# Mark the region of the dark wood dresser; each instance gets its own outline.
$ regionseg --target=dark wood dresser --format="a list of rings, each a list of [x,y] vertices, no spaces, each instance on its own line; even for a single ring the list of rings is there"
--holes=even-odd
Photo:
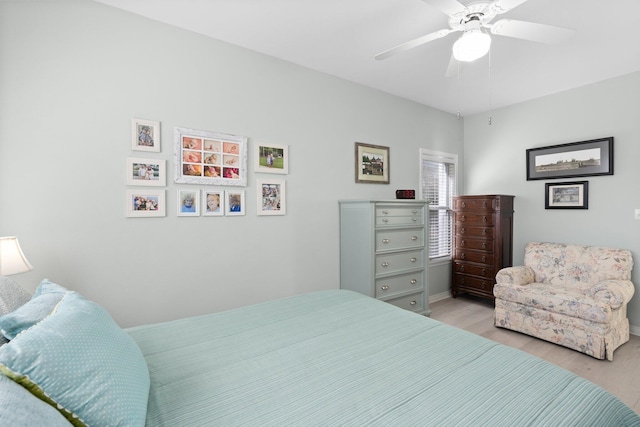
[[[501,268],[512,266],[513,202],[514,196],[504,195],[476,195],[472,196],[453,196],[453,219],[454,223],[452,257],[452,286],[451,291],[454,298],[461,293],[467,293],[482,297],[493,298],[493,287],[495,283],[495,275]]]

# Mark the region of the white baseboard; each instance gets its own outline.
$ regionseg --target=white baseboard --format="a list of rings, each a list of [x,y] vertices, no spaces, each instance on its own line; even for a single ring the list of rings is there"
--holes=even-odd
[[[446,291],[438,294],[428,296],[429,303],[433,303],[452,297],[452,295],[450,291]]]
[[[638,336],[640,336],[640,326],[638,326],[630,325],[630,334]]]

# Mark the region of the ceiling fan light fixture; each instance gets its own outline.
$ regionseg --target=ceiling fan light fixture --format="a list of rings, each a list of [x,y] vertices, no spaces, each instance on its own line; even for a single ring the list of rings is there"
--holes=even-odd
[[[464,62],[472,62],[486,55],[489,51],[491,43],[491,38],[488,34],[484,33],[479,29],[472,29],[474,30],[465,31],[461,37],[453,44],[453,55],[456,60]]]

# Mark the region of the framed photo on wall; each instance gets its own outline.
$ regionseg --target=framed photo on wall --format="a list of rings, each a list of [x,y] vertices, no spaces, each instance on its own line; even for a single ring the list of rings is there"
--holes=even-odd
[[[174,128],[174,147],[175,183],[233,186],[246,186],[247,180],[247,137],[191,129],[181,128]]]
[[[355,142],[355,177],[356,183],[370,183],[389,184],[390,180],[390,151],[388,147],[373,145]]]
[[[261,144],[259,143],[255,145],[254,156],[254,166],[255,172],[279,174],[287,174],[289,157],[287,145],[269,144]]]
[[[202,190],[203,206],[203,216],[223,216],[225,212],[224,210],[225,202],[224,191],[218,190]]]
[[[156,152],[160,152],[160,122],[135,118],[131,122],[131,130],[132,150],[139,151]]]
[[[527,180],[551,179],[607,175],[613,175],[614,158],[613,153],[613,137],[597,139],[530,149],[526,149],[527,165]]]
[[[266,179],[257,181],[257,203],[258,215],[286,215],[286,200],[285,181],[278,179]]]
[[[126,191],[126,205],[127,217],[163,217],[166,215],[165,190],[130,189]]]
[[[199,190],[190,190],[180,189],[178,191],[178,195],[177,216],[200,216]]]
[[[545,209],[588,209],[588,181],[580,181],[576,182],[546,183],[545,186]]]
[[[229,216],[240,216],[245,215],[245,191],[238,191],[226,190],[225,193],[225,214]]]
[[[127,185],[150,186],[166,186],[166,160],[151,159],[145,158],[127,158],[126,170],[127,176]]]

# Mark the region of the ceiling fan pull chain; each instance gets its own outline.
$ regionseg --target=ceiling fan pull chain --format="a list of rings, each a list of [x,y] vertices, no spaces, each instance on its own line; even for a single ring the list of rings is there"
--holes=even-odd
[[[492,87],[491,70],[492,72],[491,65],[491,52],[490,50],[488,54],[489,70],[489,112],[491,112],[492,108]],[[492,124],[492,117],[490,114],[488,117],[488,125],[491,126]]]

